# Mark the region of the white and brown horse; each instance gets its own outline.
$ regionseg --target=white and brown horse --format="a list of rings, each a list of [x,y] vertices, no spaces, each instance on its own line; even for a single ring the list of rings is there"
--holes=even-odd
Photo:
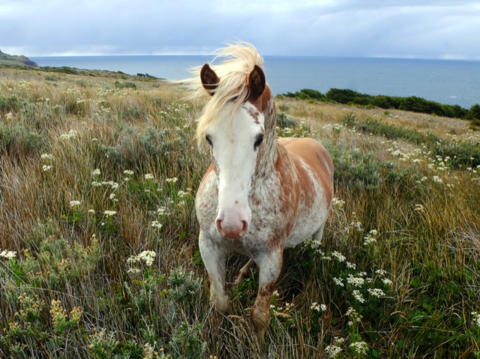
[[[203,178],[196,196],[196,212],[200,227],[199,244],[202,258],[211,280],[211,305],[224,314],[228,309],[228,297],[225,291],[225,268],[226,256],[231,253],[240,253],[252,259],[240,272],[238,282],[254,263],[259,267],[259,291],[251,314],[259,338],[263,341],[265,330],[270,321],[270,300],[282,269],[284,249],[294,246],[313,236],[317,240],[321,240],[331,203],[333,187],[333,163],[326,149],[314,139],[294,138],[276,139],[276,112],[274,99],[266,83],[263,68],[263,60],[252,45],[243,43],[224,48],[221,54],[230,59],[213,69],[206,63],[201,70],[197,88],[212,95],[197,126],[197,137],[210,145],[212,163]]]

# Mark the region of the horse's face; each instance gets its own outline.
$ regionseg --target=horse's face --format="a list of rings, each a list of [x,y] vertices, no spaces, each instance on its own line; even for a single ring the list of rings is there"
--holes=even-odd
[[[248,204],[248,195],[251,189],[253,177],[255,173],[259,148],[262,144],[264,133],[264,117],[250,102],[245,102],[235,113],[232,120],[226,118],[213,125],[208,129],[205,140],[210,144],[212,152],[214,165],[219,180],[218,207],[216,222],[217,229],[223,236],[231,238],[239,238],[247,232],[251,217],[251,210]],[[230,117],[229,105],[218,115]]]
[[[209,126],[205,133],[205,139],[211,147],[214,167],[218,177],[218,211],[216,219],[216,227],[221,235],[228,238],[241,238],[248,230],[252,214],[248,203],[248,199],[256,169],[259,150],[263,144],[264,130],[264,117],[251,102],[247,101],[235,109],[235,105],[231,102],[226,104],[220,111],[218,121]],[[266,85],[263,71],[256,65],[249,78],[249,88],[250,100],[258,100],[263,93]],[[202,81],[206,89],[213,87],[219,80],[215,73],[206,65],[202,71]]]

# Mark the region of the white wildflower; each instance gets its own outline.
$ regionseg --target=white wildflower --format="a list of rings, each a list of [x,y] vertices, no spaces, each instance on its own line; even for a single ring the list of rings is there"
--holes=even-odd
[[[101,174],[101,173],[100,169],[95,169],[92,173],[93,176],[97,176]]]
[[[154,178],[153,174],[145,174],[144,176],[146,180],[153,179]]]
[[[131,268],[127,270],[127,273],[139,273],[141,272],[140,269],[136,268]]]
[[[335,209],[338,210],[342,209],[345,203],[346,202],[337,198],[333,198],[332,200],[332,204]]]
[[[386,271],[382,269],[377,269],[375,273],[380,274],[378,275],[383,276],[387,273]]]
[[[334,283],[342,287],[344,287],[344,285],[341,278],[339,278],[333,277],[333,281],[336,282]]]
[[[325,353],[327,353],[330,359],[331,358],[336,358],[338,354],[340,354],[342,351],[341,347],[339,347],[333,344],[331,344],[325,348]]]
[[[174,178],[170,178],[166,179],[166,182],[169,183],[175,183],[179,180],[178,179],[177,177],[172,177]]]
[[[88,213],[95,214],[95,210],[91,209],[88,211]]]
[[[11,251],[5,250],[0,253],[0,257],[7,258],[5,259],[11,260],[15,258],[16,256],[16,251]]]
[[[43,167],[42,165],[42,170],[45,172],[50,171],[52,166],[50,166],[44,165]]]
[[[112,200],[117,196],[113,193],[111,195],[110,193],[109,199]]]
[[[177,195],[182,198],[190,194],[188,193],[183,191],[179,191],[178,190]]]
[[[392,281],[391,280],[387,278],[383,278],[382,281],[385,285],[391,285],[392,283]]]
[[[347,258],[340,253],[336,251],[332,253],[332,257],[336,257],[340,262],[344,262],[346,259]]]
[[[118,213],[116,211],[112,211],[108,210],[103,212],[105,213],[104,214],[108,217],[110,217]]]
[[[364,299],[361,293],[357,290],[353,290],[352,294],[354,295],[354,296],[359,302],[364,303],[365,300]]]
[[[50,160],[54,158],[53,155],[49,154],[43,154],[42,153],[41,158],[45,160]]]
[[[358,222],[353,223],[353,227],[357,230],[356,231],[362,232],[360,231],[363,231],[362,225],[360,221],[356,221]]]
[[[354,269],[356,268],[356,264],[355,263],[351,263],[347,261],[346,264],[348,269],[349,268]]]
[[[70,130],[69,133],[65,134],[62,134],[60,137],[60,139],[67,139],[76,138],[78,133],[74,130]]]
[[[157,221],[153,221],[151,225],[152,225],[152,227],[159,229],[163,228],[162,227],[162,224],[161,223]]]
[[[77,206],[81,204],[81,202],[79,201],[71,201],[70,204],[71,207]]]
[[[124,173],[126,175],[132,175],[135,173],[131,170],[125,170]]]
[[[443,183],[443,180],[441,179],[437,176],[433,176],[433,181],[439,183]]]
[[[423,205],[419,204],[415,204],[415,211],[419,212],[423,212],[425,209]]]
[[[355,276],[351,275],[352,274],[348,275],[347,282],[349,284],[351,284],[357,287],[362,287],[365,281],[363,278],[359,277],[354,277]]]
[[[473,317],[473,324],[476,326],[480,327],[480,314],[477,312],[475,311],[471,313]]]
[[[374,229],[375,230],[371,230],[368,235],[364,237],[364,245],[368,245],[374,243],[376,243],[376,236],[378,232],[378,231]]]
[[[376,289],[370,289],[369,287],[368,291],[370,294],[379,298],[382,296],[385,296],[385,293],[380,289],[374,288]]]
[[[366,354],[367,348],[368,350],[368,345],[363,341],[359,342],[357,342],[350,344],[350,347],[354,348],[355,351],[360,354]]]
[[[151,265],[153,262],[156,255],[156,253],[152,251],[144,251],[138,255],[139,258],[145,262],[147,266],[151,266]]]

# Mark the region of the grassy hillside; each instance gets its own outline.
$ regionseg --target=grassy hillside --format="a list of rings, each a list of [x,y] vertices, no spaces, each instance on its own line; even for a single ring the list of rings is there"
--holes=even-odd
[[[0,65],[21,66],[39,66],[34,62],[29,60],[29,58],[25,56],[20,56],[10,55],[6,54],[1,51],[0,52]]]
[[[480,143],[480,135],[468,129],[470,122],[395,110],[365,109],[289,99],[277,100],[279,136],[313,137],[326,145],[335,163],[335,200],[322,243],[308,242],[285,252],[284,269],[272,305],[273,319],[269,329],[265,350],[259,347],[248,315],[258,287],[256,268],[245,283],[236,288],[227,283],[232,308],[220,331],[213,327],[208,301],[210,285],[199,253],[194,205],[195,192],[210,160],[209,154],[197,151],[194,138],[195,121],[205,103],[181,101],[187,95],[180,86],[119,74],[76,75],[35,70],[0,69],[0,340],[0,357],[13,358],[168,358],[323,358],[478,357],[480,353],[480,315],[480,275]],[[228,283],[247,260],[239,255],[228,259]]]

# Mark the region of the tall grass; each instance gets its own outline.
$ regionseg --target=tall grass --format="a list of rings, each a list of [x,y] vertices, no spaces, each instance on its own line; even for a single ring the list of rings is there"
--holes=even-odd
[[[219,328],[215,327],[208,301],[209,285],[197,244],[198,227],[194,211],[194,196],[210,160],[208,153],[199,152],[194,143],[195,122],[204,104],[180,101],[187,95],[180,87],[157,81],[128,81],[136,86],[116,86],[117,76],[98,77],[2,69],[0,78],[0,114],[0,357],[121,358],[207,358],[211,356],[231,358],[322,358],[337,353],[336,357],[472,357],[480,355],[480,328],[474,313],[480,310],[480,206],[479,176],[476,168],[458,168],[417,142],[401,136],[390,139],[339,124],[346,111],[338,106],[279,101],[283,126],[277,130],[280,136],[314,137],[328,146],[336,166],[336,199],[321,244],[310,241],[285,252],[284,268],[272,305],[273,316],[265,349],[259,346],[248,314],[256,296],[258,270],[253,270],[247,280],[237,288],[227,284],[232,309]],[[247,258],[230,256],[226,282],[230,283]]]

